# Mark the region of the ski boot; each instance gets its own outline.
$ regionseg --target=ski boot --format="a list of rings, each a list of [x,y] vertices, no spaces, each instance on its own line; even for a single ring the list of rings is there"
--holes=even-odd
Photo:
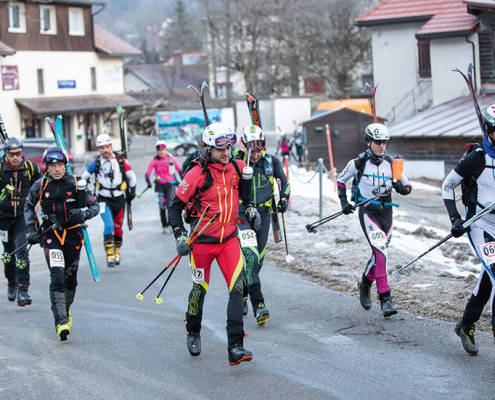
[[[363,278],[358,284],[360,302],[362,306],[365,310],[369,310],[370,309],[372,304],[370,292],[371,284],[368,279],[363,276]]]
[[[69,326],[69,330],[71,328],[72,324],[72,319],[71,312],[69,309],[67,313],[68,317],[69,320],[67,324]]]
[[[247,303],[248,298],[247,297],[243,297],[243,314],[244,316],[248,314],[248,301]]]
[[[106,256],[107,266],[108,267],[110,268],[115,267],[114,243],[112,242],[108,243],[105,243]]]
[[[28,293],[28,288],[27,286],[19,285],[18,287],[17,300],[18,306],[22,306],[31,305],[32,301]]]
[[[70,333],[70,327],[68,323],[64,324],[60,324],[56,325],[56,328],[57,334],[59,337],[60,341],[66,341],[67,339],[67,337]]]
[[[115,265],[119,265],[120,263],[120,249],[122,245],[122,241],[116,240],[115,239],[114,250],[114,257]]]
[[[462,320],[459,320],[455,327],[455,333],[460,337],[463,347],[466,352],[472,356],[476,356],[478,353],[478,345],[476,344],[474,335],[475,333],[475,323],[470,325],[466,325],[462,324]]]
[[[268,318],[270,317],[269,311],[263,303],[259,303],[256,309],[255,313],[255,317],[259,326],[263,326]]]
[[[199,356],[201,351],[201,340],[200,335],[199,333],[191,332],[186,332],[187,336],[187,347],[192,357],[193,356]]]
[[[15,281],[13,282],[9,281],[8,283],[8,287],[7,296],[8,300],[12,302],[16,299],[17,291],[17,285]]]
[[[252,353],[249,351],[244,349],[242,345],[238,344],[228,351],[229,359],[230,366],[238,365],[242,362],[248,362],[252,360]]]
[[[397,310],[393,303],[392,302],[392,297],[390,296],[390,292],[386,292],[386,293],[379,294],[379,298],[381,303],[381,307],[383,314],[384,317],[388,317],[392,315],[397,314]]]

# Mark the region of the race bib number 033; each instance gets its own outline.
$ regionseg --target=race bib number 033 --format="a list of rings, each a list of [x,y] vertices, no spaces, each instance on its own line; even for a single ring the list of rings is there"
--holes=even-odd
[[[190,269],[193,282],[197,284],[201,284],[205,282],[204,268],[197,268],[190,266]]]
[[[488,242],[480,246],[482,257],[486,264],[490,265],[491,264],[495,263],[495,242]]]
[[[65,265],[64,260],[64,256],[62,250],[58,249],[50,249],[49,252],[50,267],[55,268],[64,268]]]
[[[256,235],[254,230],[241,230],[239,236],[241,247],[256,247],[257,245],[257,240]]]

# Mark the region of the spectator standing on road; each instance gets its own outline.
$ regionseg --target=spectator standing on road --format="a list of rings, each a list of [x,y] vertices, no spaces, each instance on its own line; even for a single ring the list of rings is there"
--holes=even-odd
[[[280,139],[277,144],[277,149],[276,154],[280,154],[283,160],[285,157],[289,158],[290,154],[290,145],[286,134],[282,134]]]
[[[148,188],[152,187],[151,176],[154,171],[155,179],[155,192],[157,193],[159,210],[163,233],[171,233],[173,229],[169,226],[168,209],[170,204],[175,195],[175,188],[179,185],[180,181],[181,168],[176,159],[168,153],[165,141],[159,139],[155,146],[157,154],[149,163],[145,174],[145,178]]]
[[[303,145],[304,147],[303,139],[302,135],[298,132],[295,132],[294,136],[290,143],[289,148],[292,148],[293,144],[295,146],[296,150],[297,162],[302,162],[303,156]]]
[[[31,305],[32,301],[28,293],[30,282],[30,264],[27,247],[21,247],[26,244],[26,226],[24,218],[24,207],[28,192],[35,181],[40,178],[41,174],[37,165],[30,161],[25,159],[23,155],[23,146],[21,140],[11,137],[6,140],[4,147],[5,155],[0,164],[0,235],[4,250],[3,260],[4,264],[4,273],[8,283],[7,299],[14,302],[17,293],[17,302],[19,306]],[[15,254],[10,255],[16,248],[20,248]]]

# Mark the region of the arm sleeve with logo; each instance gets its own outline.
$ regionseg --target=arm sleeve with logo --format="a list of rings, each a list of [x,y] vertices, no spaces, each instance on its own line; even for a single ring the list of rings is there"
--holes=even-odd
[[[137,179],[135,174],[127,160],[127,159],[124,158],[124,170],[127,177],[128,183],[130,187],[135,187],[136,185]]]
[[[355,160],[350,160],[342,172],[338,175],[337,179],[337,183],[338,195],[340,200],[343,208],[348,203],[346,192],[346,183],[348,180],[357,176],[357,169],[355,164]]]
[[[276,179],[280,179],[281,187],[281,197],[286,198],[284,199],[288,200],[290,196],[290,185],[283,169],[282,164],[278,158],[272,156],[274,173],[274,176]]]

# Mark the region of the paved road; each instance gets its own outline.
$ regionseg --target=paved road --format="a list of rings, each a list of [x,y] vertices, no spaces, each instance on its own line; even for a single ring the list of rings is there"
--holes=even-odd
[[[73,308],[73,329],[68,341],[63,343],[58,341],[53,325],[48,296],[48,276],[39,248],[32,250],[33,270],[31,291],[33,306],[20,308],[5,299],[6,282],[1,280],[0,325],[0,399],[198,399],[381,399],[494,399],[493,367],[495,360],[495,344],[487,333],[479,335],[481,351],[479,357],[470,357],[463,351],[450,323],[424,319],[403,313],[388,320],[382,318],[377,304],[368,312],[362,310],[356,298],[321,287],[267,263],[263,269],[264,288],[272,316],[264,328],[257,327],[252,314],[244,321],[248,335],[244,345],[254,353],[254,361],[229,368],[227,360],[225,322],[227,296],[225,284],[218,269],[214,270],[211,287],[205,305],[202,355],[197,358],[190,357],[186,349],[183,319],[190,282],[185,261],[181,263],[165,292],[163,304],[157,305],[152,301],[159,288],[154,286],[140,303],[134,297],[174,254],[174,243],[171,235],[161,235],[153,194],[147,192],[143,201],[134,203],[135,229],[130,233],[126,231],[122,265],[112,270],[105,267],[101,236],[102,224],[98,218],[91,222],[90,229],[101,273],[101,282],[92,282],[84,255],[80,266],[78,292]],[[138,171],[141,190],[143,186],[142,176],[148,156],[143,150],[145,139],[135,142],[130,158]]]

